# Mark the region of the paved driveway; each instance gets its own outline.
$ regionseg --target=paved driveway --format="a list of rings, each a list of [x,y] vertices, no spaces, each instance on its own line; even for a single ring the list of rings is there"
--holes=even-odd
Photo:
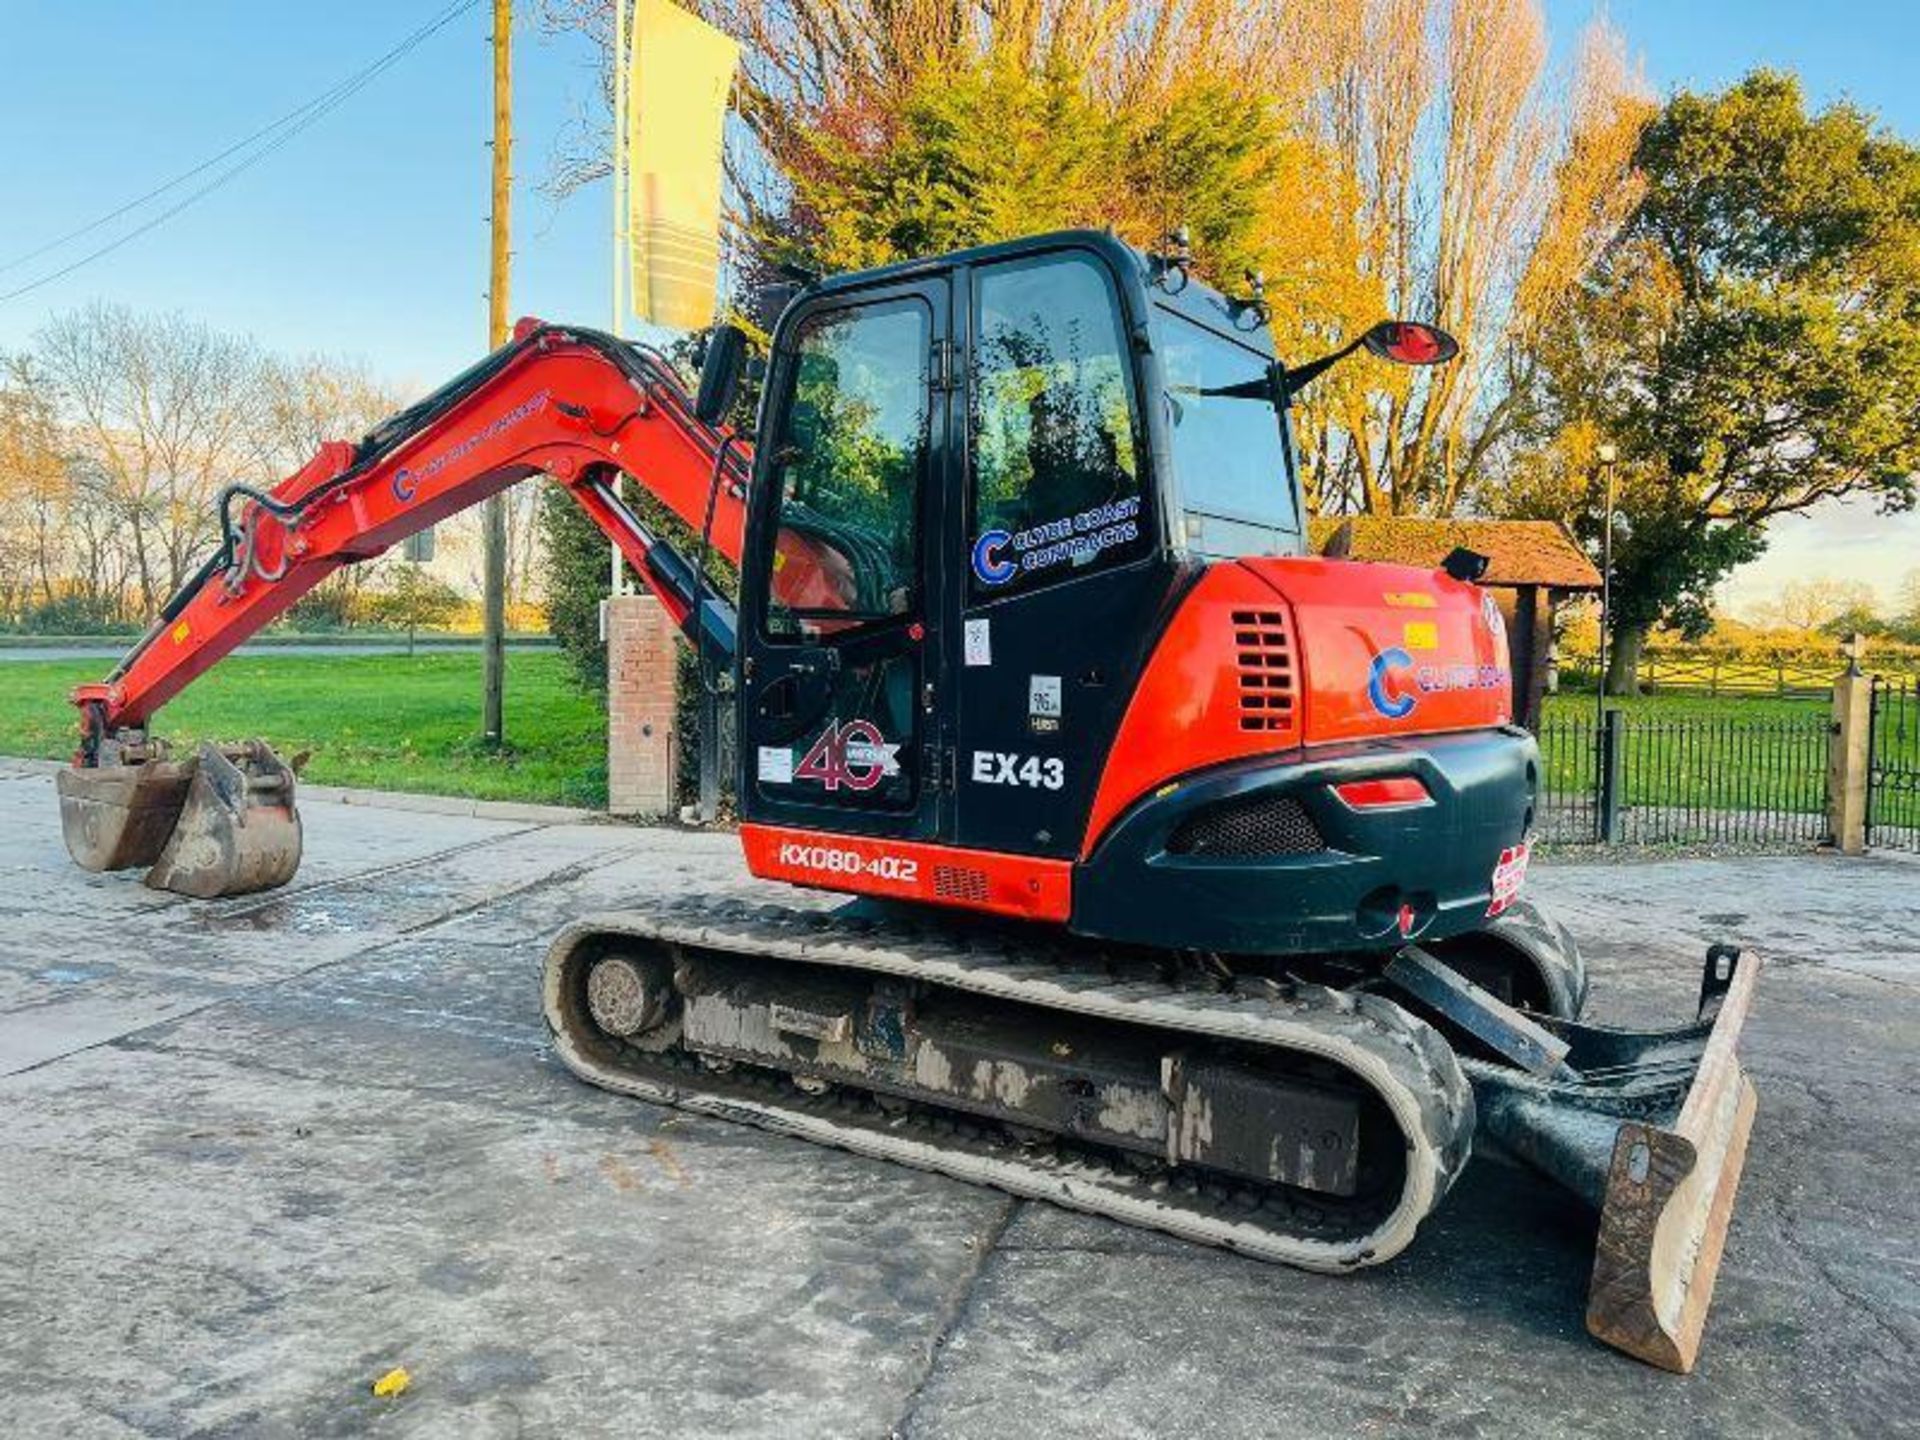
[[[1771,963],[1745,1047],[1762,1103],[1703,1362],[1690,1380],[1652,1372],[1587,1340],[1580,1322],[1592,1227],[1519,1172],[1476,1164],[1405,1257],[1346,1280],[1295,1273],[706,1119],[680,1117],[575,1084],[548,1054],[535,997],[541,942],[568,914],[685,890],[749,888],[729,838],[600,826],[535,824],[308,803],[309,860],[295,887],[270,898],[196,904],[72,869],[61,850],[50,779],[0,760],[0,1434],[1018,1436],[1893,1434],[1920,1414],[1920,1104],[1920,865],[1812,857],[1543,867],[1534,885],[1590,945],[1601,1017],[1653,1021],[1685,1013],[1705,941],[1726,935],[1765,948]],[[369,1382],[396,1364],[415,1377],[398,1400],[374,1400]]]

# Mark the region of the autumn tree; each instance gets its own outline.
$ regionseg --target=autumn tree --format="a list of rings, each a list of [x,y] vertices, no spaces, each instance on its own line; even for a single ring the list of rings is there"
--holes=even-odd
[[[327,440],[356,439],[403,406],[404,396],[374,377],[364,365],[317,354],[298,357],[263,356],[258,407],[245,439],[262,479],[275,482],[302,467]],[[358,598],[376,574],[378,563],[344,566],[299,601],[291,618],[295,626],[331,628],[352,623]]]
[[[120,305],[97,303],[56,318],[36,337],[35,354],[51,379],[76,448],[84,450],[104,474],[132,553],[142,607],[150,612],[186,578],[211,532],[210,502],[221,484],[244,475],[257,479],[257,452],[252,442],[263,404],[264,356],[252,342],[227,335],[180,315],[147,316]]]
[[[0,355],[0,613],[16,614],[33,598],[46,605],[58,598],[65,548],[61,522],[70,496],[69,475],[49,386],[28,355]]]
[[[1879,602],[1871,587],[1862,582],[1826,577],[1811,577],[1785,583],[1772,601],[1760,608],[1762,618],[1785,628],[1806,632],[1821,631],[1843,617],[1874,616]]]
[[[1537,337],[1634,204],[1631,151],[1651,107],[1610,31],[1591,30],[1568,74],[1551,64],[1538,0],[1326,0],[1314,5],[1128,0],[842,0],[798,7],[783,0],[709,0],[696,8],[742,42],[744,63],[727,157],[730,249],[744,269],[769,258],[823,270],[850,268],[1067,225],[1111,225],[1133,243],[1153,246],[1176,224],[1189,228],[1202,270],[1225,290],[1244,289],[1246,271],[1264,272],[1278,352],[1297,360],[1334,346],[1388,312],[1438,320],[1464,340],[1463,361],[1433,375],[1358,361],[1315,387],[1301,420],[1310,502],[1325,509],[1452,513],[1515,438]],[[552,172],[561,192],[604,174],[605,139],[597,118],[569,134]],[[545,0],[545,21],[610,43],[611,0]]]
[[[1872,494],[1889,510],[1911,506],[1920,459],[1920,151],[1879,131],[1868,115],[1846,104],[1809,116],[1794,78],[1761,71],[1718,94],[1674,96],[1641,139],[1636,158],[1646,189],[1630,221],[1547,341],[1537,421],[1540,449],[1511,481],[1517,508],[1564,515],[1598,535],[1598,442],[1612,440],[1620,453],[1612,657],[1606,684],[1612,694],[1628,691],[1648,628],[1661,623],[1699,634],[1709,622],[1713,587],[1733,569],[1763,552],[1767,521],[1846,494]]]
[[[1382,313],[1429,319],[1452,331],[1463,344],[1459,362],[1427,372],[1368,365],[1335,375],[1309,413],[1309,484],[1319,510],[1453,515],[1514,443],[1540,348],[1586,270],[1613,239],[1638,196],[1631,156],[1652,108],[1617,36],[1601,24],[1587,30],[1569,73],[1551,64],[1542,8],[1525,0],[1350,0],[1332,5],[1314,70],[1325,79],[1309,114],[1356,190],[1359,208],[1346,270],[1374,281],[1358,309],[1329,306],[1343,337]]]

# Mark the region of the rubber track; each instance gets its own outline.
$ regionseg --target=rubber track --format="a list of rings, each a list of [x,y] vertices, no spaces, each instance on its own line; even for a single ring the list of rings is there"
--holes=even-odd
[[[575,1075],[611,1091],[759,1127],[1271,1260],[1320,1271],[1340,1271],[1388,1260],[1410,1243],[1419,1223],[1441,1200],[1469,1158],[1474,1118],[1472,1092],[1451,1048],[1432,1028],[1379,996],[1298,984],[1283,999],[1191,989],[1114,972],[1088,949],[939,928],[909,921],[851,919],[826,911],[693,897],[653,912],[617,912],[582,918],[553,940],[543,973],[543,1005],[557,1052]],[[1284,1187],[1201,1181],[1182,1168],[1149,1175],[1069,1142],[1027,1145],[928,1105],[899,1114],[844,1086],[811,1098],[768,1071],[762,1079],[707,1072],[686,1052],[648,1053],[595,1032],[580,1036],[571,1029],[584,1007],[563,1004],[573,960],[618,949],[618,938],[686,944],[737,956],[860,970],[1076,1014],[1325,1058],[1377,1092],[1408,1143],[1401,1197],[1365,1230],[1353,1231],[1333,1201]]]

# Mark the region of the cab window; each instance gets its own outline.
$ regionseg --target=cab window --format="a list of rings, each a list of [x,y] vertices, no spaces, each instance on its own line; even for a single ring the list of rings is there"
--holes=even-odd
[[[830,634],[912,613],[919,606],[917,553],[920,494],[928,447],[931,312],[923,300],[911,298],[821,313],[802,321],[796,340],[793,395],[777,443],[784,458],[776,474],[780,492],[766,627],[770,635],[802,638]]]
[[[1269,363],[1264,355],[1161,307],[1158,346],[1166,382],[1165,402],[1176,483],[1187,516],[1218,518],[1295,534],[1300,529],[1281,418],[1267,398],[1224,395],[1219,391],[1263,379]]]
[[[1089,256],[1072,253],[984,267],[975,272],[970,384],[972,488],[968,537],[971,594],[976,601],[1029,590],[1132,560],[1151,544],[1142,504],[1141,452],[1126,343],[1116,293],[1104,269]]]

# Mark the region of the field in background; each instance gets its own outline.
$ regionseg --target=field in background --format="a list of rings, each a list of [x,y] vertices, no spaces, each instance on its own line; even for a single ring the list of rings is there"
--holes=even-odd
[[[1698,693],[1711,697],[1817,698],[1829,695],[1835,678],[1847,664],[1836,641],[1824,640],[1811,644],[1754,644],[1744,647],[1711,646],[1651,648],[1643,654],[1639,671],[1640,686],[1651,694]],[[1911,677],[1920,673],[1920,648],[1877,638],[1868,642],[1862,666],[1870,672]],[[1591,688],[1596,657],[1590,648],[1563,644],[1559,659],[1563,685]]]
[[[480,746],[481,655],[474,652],[415,656],[231,657],[161,712],[157,731],[175,741],[263,737],[288,757],[304,749],[313,752],[302,774],[313,783],[594,807],[606,803],[605,724],[598,702],[575,687],[557,652],[509,652],[505,720],[509,746],[497,754]],[[73,751],[73,711],[64,698],[73,684],[102,677],[100,661],[17,661],[0,666],[0,753],[65,759]]]

